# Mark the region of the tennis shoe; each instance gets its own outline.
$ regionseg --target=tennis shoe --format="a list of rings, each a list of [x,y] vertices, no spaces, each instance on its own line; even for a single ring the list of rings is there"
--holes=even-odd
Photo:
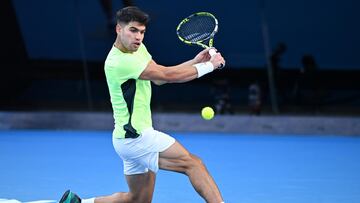
[[[74,193],[69,190],[67,190],[63,195],[60,201],[58,202],[61,203],[81,203],[81,199],[78,195]]]

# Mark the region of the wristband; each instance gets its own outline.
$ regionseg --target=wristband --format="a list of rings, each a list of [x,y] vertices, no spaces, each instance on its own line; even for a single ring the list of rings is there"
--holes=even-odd
[[[204,75],[213,71],[214,69],[214,67],[212,63],[208,61],[209,62],[199,63],[198,63],[194,65],[197,70],[198,73],[197,78],[199,78]]]

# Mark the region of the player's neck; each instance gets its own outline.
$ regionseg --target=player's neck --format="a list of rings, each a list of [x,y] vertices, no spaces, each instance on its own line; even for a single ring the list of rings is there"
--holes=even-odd
[[[117,37],[114,43],[114,46],[122,52],[125,53],[131,53],[130,51],[126,49],[124,45],[122,44],[120,39]]]
[[[125,48],[120,44],[122,43],[118,43],[116,40],[114,43],[114,47],[115,47],[121,51],[122,52],[126,53],[129,52],[125,50],[127,49],[123,49]]]

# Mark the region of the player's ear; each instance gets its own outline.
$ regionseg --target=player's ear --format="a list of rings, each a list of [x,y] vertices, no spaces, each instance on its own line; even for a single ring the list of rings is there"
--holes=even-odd
[[[119,34],[121,30],[122,29],[123,29],[121,25],[118,23],[116,26],[116,33]]]

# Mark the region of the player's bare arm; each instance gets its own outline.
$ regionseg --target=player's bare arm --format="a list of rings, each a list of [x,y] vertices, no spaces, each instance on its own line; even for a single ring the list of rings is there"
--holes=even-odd
[[[189,81],[199,77],[199,70],[196,66],[202,63],[210,62],[212,66],[212,70],[218,68],[220,65],[226,63],[220,53],[217,54],[211,57],[208,53],[208,49],[204,49],[192,59],[181,64],[174,66],[167,67],[157,64],[154,60],[150,61],[148,65],[145,69],[140,76],[141,79],[153,81],[155,84],[160,85],[167,83],[181,83]]]
[[[177,83],[186,82],[194,79],[197,78],[197,71],[195,67],[194,66],[185,64],[185,65],[181,64],[176,66],[167,67],[157,64],[154,60],[150,61],[148,65],[142,73],[139,78],[145,80],[159,81],[167,83]]]

